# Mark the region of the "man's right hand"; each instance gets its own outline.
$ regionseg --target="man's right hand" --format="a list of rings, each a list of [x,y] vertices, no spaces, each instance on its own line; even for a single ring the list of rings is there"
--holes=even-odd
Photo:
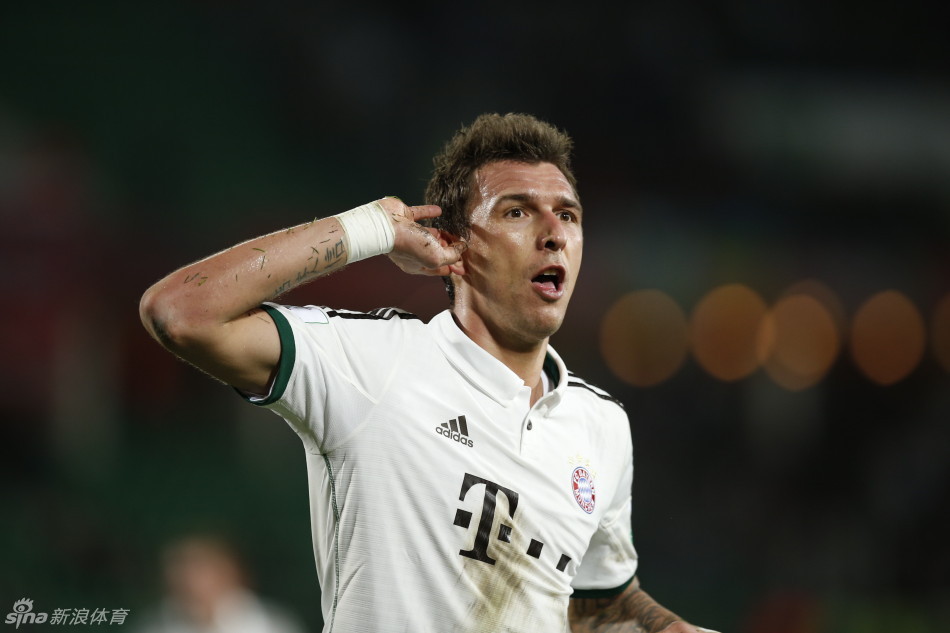
[[[438,217],[441,213],[441,209],[434,205],[408,206],[395,197],[388,197],[377,201],[390,216],[395,230],[395,239],[393,251],[389,253],[389,258],[402,270],[407,273],[446,277],[449,273],[449,266],[459,261],[467,248],[466,242],[443,231],[419,224],[420,220]]]
[[[253,239],[181,268],[154,284],[141,299],[140,312],[144,326],[166,348],[220,380],[251,393],[265,393],[280,358],[281,347],[273,321],[259,306],[281,294],[311,280],[343,267],[349,260],[343,226],[337,217],[331,216]],[[417,221],[438,216],[442,211],[436,206],[409,207],[396,198],[384,198],[377,203],[388,213],[394,228],[393,249],[388,255],[406,273],[448,276],[450,265],[458,262],[467,246],[465,242],[438,230],[421,226]]]

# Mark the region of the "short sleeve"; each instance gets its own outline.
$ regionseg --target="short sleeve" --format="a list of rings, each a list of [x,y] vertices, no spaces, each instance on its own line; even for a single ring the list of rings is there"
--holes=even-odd
[[[617,445],[623,448],[623,453],[619,455],[620,473],[610,505],[600,521],[572,583],[574,589],[573,598],[603,598],[621,593],[633,579],[638,567],[638,557],[632,541],[631,516],[632,504],[631,490],[633,475],[633,464],[632,445],[629,432],[629,426],[625,424],[623,430],[626,441],[618,441]]]
[[[266,396],[247,399],[274,412],[288,422],[311,452],[325,453],[336,447],[357,431],[390,385],[402,360],[408,339],[422,323],[414,316],[394,308],[364,313],[309,306],[301,307],[266,304],[262,307],[275,321],[281,344],[281,357],[269,392]]]

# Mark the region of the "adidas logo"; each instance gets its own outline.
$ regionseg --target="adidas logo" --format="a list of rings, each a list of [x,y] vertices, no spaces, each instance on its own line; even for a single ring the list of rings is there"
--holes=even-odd
[[[453,419],[448,422],[445,422],[435,428],[436,432],[445,437],[460,443],[465,446],[473,447],[474,443],[468,436],[469,434],[466,419],[464,415],[460,415],[457,419]]]

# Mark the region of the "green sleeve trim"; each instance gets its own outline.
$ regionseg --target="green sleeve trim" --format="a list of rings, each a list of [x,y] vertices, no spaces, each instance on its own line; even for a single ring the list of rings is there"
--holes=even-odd
[[[635,578],[634,574],[628,581],[617,587],[605,589],[583,590],[575,590],[570,597],[573,599],[596,599],[611,598],[623,593]]]
[[[273,319],[277,328],[281,346],[281,351],[274,382],[269,395],[264,400],[249,400],[254,404],[260,406],[272,404],[282,398],[289,382],[294,366],[296,355],[296,347],[292,329],[286,318],[277,308],[267,305],[261,306]]]

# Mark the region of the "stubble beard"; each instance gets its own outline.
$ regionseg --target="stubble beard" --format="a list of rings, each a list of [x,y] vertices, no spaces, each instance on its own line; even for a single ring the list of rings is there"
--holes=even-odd
[[[506,322],[496,324],[497,331],[492,334],[496,339],[510,349],[517,351],[528,351],[545,342],[559,330],[564,320],[565,311],[544,310],[539,314],[517,312],[509,317]],[[554,306],[545,306],[550,309]]]

